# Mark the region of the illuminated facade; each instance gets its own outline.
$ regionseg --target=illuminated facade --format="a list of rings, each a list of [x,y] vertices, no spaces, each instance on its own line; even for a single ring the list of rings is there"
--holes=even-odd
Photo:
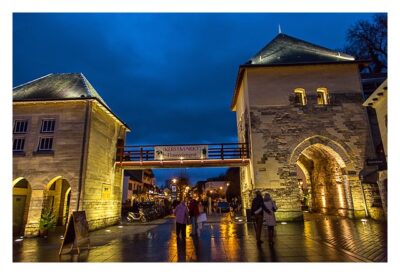
[[[26,236],[36,236],[39,232],[39,221],[43,209],[50,209],[56,217],[59,225],[64,225],[71,211],[85,210],[90,230],[116,223],[120,218],[123,170],[115,165],[117,143],[123,145],[128,127],[113,113],[93,87],[82,74],[51,74],[13,88],[13,118],[14,122],[13,137],[13,204],[14,234],[22,234]]]
[[[279,209],[276,216],[280,220],[301,220],[305,202],[308,209],[314,212],[351,217],[363,217],[371,214],[380,219],[381,209],[372,211],[372,206],[364,189],[359,176],[364,167],[365,159],[374,157],[374,153],[370,138],[366,113],[362,106],[362,89],[359,72],[359,68],[363,63],[346,54],[330,50],[281,33],[246,63],[240,66],[232,103],[232,110],[236,112],[239,142],[249,142],[251,163],[248,167],[241,167],[241,188],[244,207],[248,209],[255,190],[268,191],[276,201]],[[307,200],[303,197],[307,194]]]
[[[143,202],[153,200],[156,193],[156,185],[154,173],[151,169],[147,169],[143,170],[125,170],[125,174],[123,186],[124,190],[123,191],[123,195],[122,202],[128,205],[131,205],[133,201],[139,202]]]
[[[388,152],[387,149],[387,92],[387,80],[385,80],[367,99],[363,104],[365,107],[369,107],[374,109],[378,123],[381,142],[383,148],[383,152],[385,165],[378,165],[378,173],[377,182],[379,189],[380,199],[386,215],[387,215],[387,169],[386,165]],[[378,159],[382,162],[384,160]]]

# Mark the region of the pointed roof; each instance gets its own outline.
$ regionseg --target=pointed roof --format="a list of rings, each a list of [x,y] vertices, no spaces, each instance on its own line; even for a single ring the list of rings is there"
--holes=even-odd
[[[13,89],[13,102],[26,101],[42,101],[63,100],[80,99],[78,100],[91,99],[96,99],[100,104],[104,106],[107,111],[118,120],[130,131],[129,126],[125,123],[116,115],[112,112],[110,108],[82,73],[58,73],[54,74],[49,74],[39,78],[15,87]]]
[[[273,65],[315,63],[346,62],[356,60],[353,56],[316,45],[285,34],[280,33],[269,43],[255,55],[245,64],[254,65]]]
[[[356,60],[353,56],[310,43],[300,39],[281,33],[279,33],[276,37],[256,54],[247,62],[239,67],[239,70],[235,86],[233,98],[231,105],[231,110],[235,112],[238,94],[238,90],[244,74],[245,69],[253,67],[295,66],[322,64],[355,64],[363,65],[368,64],[368,60]]]
[[[44,100],[67,99],[95,98],[108,107],[105,102],[82,73],[60,73],[56,74],[50,74],[18,86],[13,88],[13,101],[30,100]]]

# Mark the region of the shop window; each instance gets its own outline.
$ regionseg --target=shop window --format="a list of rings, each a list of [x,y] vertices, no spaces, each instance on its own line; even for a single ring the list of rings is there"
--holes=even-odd
[[[28,121],[26,120],[15,120],[14,122],[14,126],[13,133],[19,133],[17,134],[26,133],[27,131]]]
[[[295,104],[300,105],[306,105],[307,102],[305,90],[301,88],[297,88],[294,90],[295,96]]]
[[[325,105],[329,104],[329,97],[328,90],[325,88],[318,88],[317,91],[317,104],[320,105]]]

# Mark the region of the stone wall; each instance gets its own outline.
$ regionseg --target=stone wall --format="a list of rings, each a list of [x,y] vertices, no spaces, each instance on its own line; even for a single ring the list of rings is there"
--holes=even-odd
[[[82,209],[86,210],[86,215],[90,230],[92,230],[114,224],[119,221],[121,208],[123,176],[122,169],[115,165],[116,155],[116,147],[118,139],[125,139],[126,128],[117,120],[105,112],[104,108],[97,104],[93,104],[90,116],[90,132],[87,156],[87,162],[85,174],[85,180],[82,197],[83,197]]]
[[[83,101],[47,102],[23,103],[14,103],[13,108],[13,119],[28,119],[28,131],[25,135],[25,146],[23,154],[14,154],[13,159],[13,179],[21,177],[25,178],[29,183],[32,189],[27,222],[25,229],[25,236],[37,236],[39,232],[39,221],[43,204],[43,192],[50,181],[56,177],[61,176],[70,184],[72,190],[70,208],[75,209],[77,198],[77,194],[79,178],[80,160],[82,144],[84,121],[84,113],[85,103]],[[40,135],[41,120],[44,118],[56,118],[56,128],[54,134],[53,154],[37,154],[37,148]]]
[[[371,152],[368,128],[364,111],[361,105],[361,95],[352,93],[337,93],[331,96],[331,103],[326,106],[316,106],[316,98],[309,96],[307,106],[295,106],[292,96],[288,96],[289,105],[285,106],[251,107],[251,126],[252,142],[256,188],[270,191],[280,206],[280,212],[276,215],[282,219],[295,219],[301,216],[297,184],[297,175],[295,163],[305,149],[314,144],[322,144],[330,148],[340,156],[339,161],[345,164],[344,175],[350,175],[348,182],[348,188],[359,194],[352,194],[354,210],[362,212],[364,207],[362,197],[357,189],[361,183],[355,177],[363,167],[365,159]],[[296,150],[300,144],[305,144],[301,150]],[[314,136],[313,142],[309,140]]]

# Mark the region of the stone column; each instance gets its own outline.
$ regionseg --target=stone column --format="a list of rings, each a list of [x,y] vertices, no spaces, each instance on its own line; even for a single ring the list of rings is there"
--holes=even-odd
[[[41,215],[43,202],[43,189],[33,189],[31,194],[31,198],[29,208],[29,212],[26,226],[25,227],[25,231],[24,236],[27,237],[34,237],[39,235],[39,223]]]

